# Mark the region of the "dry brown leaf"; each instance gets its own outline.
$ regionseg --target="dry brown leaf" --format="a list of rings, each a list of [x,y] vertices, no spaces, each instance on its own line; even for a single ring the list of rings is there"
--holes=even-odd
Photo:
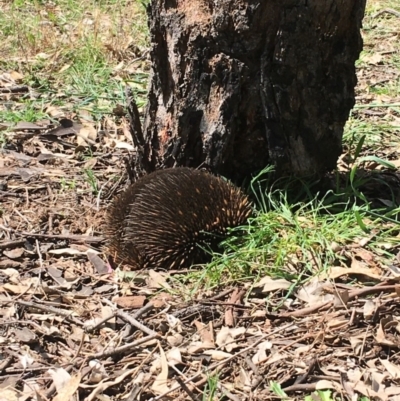
[[[167,362],[168,360],[169,365],[175,366],[176,365],[182,364],[182,358],[181,351],[176,347],[175,347],[171,349],[166,353]]]
[[[148,287],[157,289],[161,288],[165,288],[169,289],[171,288],[167,281],[169,278],[169,274],[167,273],[162,273],[151,269],[148,273],[149,274],[148,283]]]
[[[382,364],[392,377],[394,379],[400,379],[400,367],[396,365],[385,359],[380,359],[381,364]]]
[[[356,383],[355,384],[354,389],[359,392],[363,395],[367,397],[374,398],[378,400],[386,401],[389,398],[383,393],[379,393],[379,394],[375,391],[369,386],[367,386],[364,382],[360,381]]]
[[[363,314],[365,319],[370,319],[375,314],[377,307],[374,301],[369,299],[368,298],[364,304],[363,310]]]
[[[0,401],[20,401],[19,392],[18,393],[12,389],[8,388],[2,389],[1,388]]]
[[[333,389],[340,392],[341,388],[339,384],[332,381],[326,380],[319,380],[315,385],[315,389],[318,390]]]
[[[50,116],[54,118],[58,118],[65,117],[65,112],[57,106],[49,105],[45,110],[46,113]]]
[[[353,350],[354,354],[358,356],[362,354],[364,345],[364,339],[359,337],[355,337],[355,336],[349,338],[350,343]]]
[[[74,395],[78,388],[81,382],[81,376],[78,372],[77,374],[71,377],[64,385],[60,390],[57,390],[57,394],[56,397],[54,397],[53,401],[73,401],[72,396]]]
[[[21,329],[13,329],[14,334],[19,341],[23,343],[30,343],[36,339],[37,338],[34,332],[33,332],[26,327],[25,327]]]
[[[3,252],[4,255],[11,259],[17,259],[23,256],[25,250],[23,249],[25,248],[15,248],[9,251],[6,250],[4,251]]]
[[[302,301],[307,303],[309,305],[325,302],[331,301],[335,300],[335,295],[332,293],[327,293],[326,289],[333,286],[327,284],[325,281],[321,281],[321,278],[316,277],[311,280],[304,285],[300,287],[296,293],[296,297]]]
[[[212,327],[212,323],[211,321],[208,326],[196,320],[193,322],[200,336],[202,341],[210,344],[214,344],[214,336]]]
[[[20,294],[24,293],[31,294],[39,293],[43,292],[36,287],[38,286],[26,285],[25,285],[3,284],[5,285],[1,286],[0,287],[0,292],[4,292],[8,291],[14,294]]]
[[[130,144],[125,142],[117,141],[115,143],[115,148],[121,149],[125,149],[130,151],[134,151],[136,149]]]
[[[371,267],[366,267],[360,262],[353,258],[352,263],[350,268],[348,268],[339,266],[335,266],[331,268],[327,274],[328,277],[332,279],[336,279],[343,276],[348,275],[359,275],[371,278],[377,280],[381,279],[381,273],[376,271],[375,269],[371,269]]]
[[[61,368],[57,368],[53,369],[49,369],[48,372],[52,379],[58,393],[62,391],[62,390],[69,381],[71,378],[71,376],[65,369]]]
[[[86,252],[88,259],[91,263],[95,269],[95,273],[100,274],[98,275],[112,273],[112,269],[110,265],[102,260],[94,250],[88,249]]]
[[[89,170],[93,169],[96,165],[98,161],[98,160],[96,157],[92,157],[85,162],[84,167],[85,169]]]
[[[385,333],[386,331],[387,330],[391,327],[397,326],[399,324],[392,318],[394,317],[387,317],[381,319],[379,326],[377,329],[375,338],[378,343],[383,345],[387,345],[392,347],[395,346],[395,343],[389,339],[387,337]]]
[[[211,356],[212,360],[219,361],[226,359],[232,356],[232,354],[218,350],[206,350],[203,352],[206,356],[207,355]]]
[[[169,391],[169,386],[167,385],[168,381],[168,375],[169,369],[167,359],[165,354],[159,342],[158,347],[159,345],[160,355],[160,362],[161,370],[159,374],[158,374],[151,387],[153,391],[157,394],[162,394]]]
[[[112,299],[115,303],[123,308],[132,309],[138,309],[144,306],[145,303],[147,299],[147,297],[143,295],[139,295],[135,296],[123,296]]]
[[[359,248],[355,253],[355,255],[359,257],[366,262],[369,263],[374,261],[375,257],[373,253],[365,249],[361,248]]]
[[[267,356],[267,351],[270,351],[272,348],[272,343],[269,341],[265,341],[258,344],[257,348],[257,352],[253,355],[252,359],[253,363],[257,364],[258,363],[264,360],[266,360]]]
[[[400,395],[400,386],[392,385],[390,387],[386,387],[384,393],[385,391],[385,395],[389,396],[387,397],[393,396]],[[399,398],[397,397],[391,397],[390,399],[394,401],[399,401]]]
[[[215,344],[208,343],[204,342],[197,341],[193,341],[188,347],[187,352],[192,355],[201,353],[208,349],[212,349],[215,348]]]
[[[91,145],[95,144],[95,142],[97,138],[97,131],[95,127],[91,124],[87,123],[84,123],[76,133],[77,137],[77,142],[78,146],[82,146]]]
[[[22,81],[22,80],[24,77],[24,75],[17,71],[13,71],[15,70],[9,72],[10,77],[16,82]]]
[[[18,270],[13,268],[6,268],[1,270],[2,274],[3,274],[8,277],[8,280],[13,282],[14,283],[19,282],[20,280],[20,274]]]
[[[382,55],[379,53],[374,53],[370,55],[365,55],[364,57],[364,61],[370,64],[375,65],[380,64],[382,61]]]
[[[337,329],[342,328],[347,325],[348,325],[349,322],[348,319],[332,319],[327,322],[327,327],[329,327],[331,329]]]
[[[72,248],[59,248],[61,249],[49,250],[48,253],[58,255],[71,255],[69,256],[78,255],[86,255],[86,252],[83,252],[79,250]]]
[[[268,293],[274,291],[281,290],[285,290],[289,288],[290,288],[291,284],[290,282],[284,279],[274,279],[268,276],[264,276],[260,281],[255,284],[255,287],[262,287],[262,293]]]
[[[175,333],[174,335],[167,336],[167,341],[171,346],[176,347],[180,346],[183,342],[184,341],[184,337],[180,334],[179,333]]]
[[[252,384],[251,379],[251,374],[248,370],[247,372],[243,367],[240,367],[239,377],[238,375],[237,380],[238,381],[235,381],[236,386],[240,387],[238,388],[246,389],[247,391],[251,391]]]
[[[225,349],[229,352],[230,352],[235,348],[237,347],[237,344],[233,341],[237,338],[243,335],[246,331],[245,327],[232,328],[224,326],[221,329],[218,333],[216,337],[216,343],[221,349]]]

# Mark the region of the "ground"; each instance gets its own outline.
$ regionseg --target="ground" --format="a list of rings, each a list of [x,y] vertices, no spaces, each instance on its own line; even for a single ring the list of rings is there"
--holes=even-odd
[[[289,191],[275,191],[268,172],[254,179],[248,190],[256,195],[258,210],[241,240],[231,239],[209,265],[182,272],[127,272],[109,268],[102,247],[102,218],[111,198],[128,182],[123,163],[133,150],[125,108],[124,86],[131,86],[141,112],[144,104],[149,67],[144,5],[137,1],[117,0],[106,2],[62,0],[54,2],[10,0],[0,2],[0,217],[0,400],[54,399],[205,400],[335,399],[394,400],[400,396],[398,278],[400,271],[400,235],[398,219],[400,199],[400,141],[400,6],[396,0],[369,0],[363,26],[364,49],[357,64],[358,71],[357,102],[344,132],[344,151],[337,170],[326,179],[337,184],[334,188],[316,195],[312,184],[290,180],[285,184]],[[289,189],[301,188],[295,201]]]

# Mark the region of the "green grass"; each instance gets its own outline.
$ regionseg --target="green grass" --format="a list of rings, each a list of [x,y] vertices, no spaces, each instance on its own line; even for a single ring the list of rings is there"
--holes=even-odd
[[[98,180],[97,179],[93,170],[91,169],[84,169],[84,172],[86,180],[88,183],[91,189],[92,194],[95,196],[97,196],[99,192]]]
[[[334,266],[348,266],[351,261],[346,254],[341,252],[348,246],[357,245],[361,240],[371,237],[365,248],[378,255],[383,265],[392,264],[400,244],[400,225],[399,216],[400,208],[383,207],[372,209],[370,200],[361,192],[364,185],[375,181],[377,177],[358,178],[352,170],[345,173],[342,182],[337,184],[337,188],[317,194],[307,181],[303,182],[303,199],[295,203],[288,200],[291,196],[290,189],[293,185],[293,179],[287,179],[288,189],[273,189],[270,179],[271,169],[267,170],[254,179],[250,186],[255,200],[256,209],[255,216],[250,219],[248,225],[234,229],[228,239],[222,243],[223,252],[214,254],[212,262],[203,268],[184,276],[175,276],[177,286],[184,296],[189,298],[207,288],[213,288],[241,282],[245,283],[256,282],[263,277],[284,278],[293,284],[285,296],[290,296],[292,290],[300,284]]]
[[[39,101],[26,100],[17,104],[11,103],[3,109],[0,109],[0,121],[5,122],[12,123],[16,123],[21,121],[30,122],[35,122],[42,119],[49,119],[49,117],[45,111],[45,106],[43,102]]]
[[[218,395],[218,386],[219,378],[217,374],[216,375],[212,375],[208,376],[206,385],[205,386],[204,391],[202,395],[202,401],[215,401],[221,399],[223,399],[223,397],[219,398]]]
[[[36,89],[40,95],[30,102],[54,105],[73,111],[79,116],[81,110],[92,113],[94,119],[99,120],[105,115],[110,114],[116,105],[125,103],[124,89],[126,85],[131,85],[137,97],[139,107],[144,106],[148,73],[148,66],[146,60],[140,58],[147,45],[148,37],[145,8],[140,1],[117,0],[111,1],[83,1],[61,0],[51,3],[39,1],[0,1],[0,52],[2,56],[0,63],[0,71],[16,70],[23,75],[22,82]],[[32,109],[39,109],[37,105],[21,102],[18,113],[5,109],[1,110],[0,120],[13,122],[38,120],[44,117],[42,113],[32,114]]]
[[[220,256],[215,257],[213,262],[207,267],[206,274],[211,283],[218,283],[224,276],[224,282],[266,275],[294,280],[299,280],[307,278],[327,269],[339,260],[334,250],[334,244],[344,245],[365,234],[358,222],[352,206],[340,213],[331,214],[322,201],[315,200],[311,202],[289,205],[282,194],[267,194],[268,200],[273,205],[270,211],[259,213],[250,223],[245,233],[241,238],[233,236],[224,243],[225,253]],[[359,214],[365,218],[365,209],[360,209]]]
[[[374,148],[375,150],[383,144],[396,144],[396,135],[400,126],[390,125],[386,122],[381,120],[375,121],[371,121],[358,117],[353,117],[351,116],[348,121],[345,130],[343,138],[344,144],[352,151],[353,151],[363,136],[365,136],[364,146]]]

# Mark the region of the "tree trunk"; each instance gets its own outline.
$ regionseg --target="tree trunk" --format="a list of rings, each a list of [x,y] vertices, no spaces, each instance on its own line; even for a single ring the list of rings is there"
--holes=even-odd
[[[334,168],[341,151],[343,128],[354,102],[354,88],[356,84],[355,63],[362,48],[360,30],[365,8],[365,0],[152,0],[149,10],[152,74],[140,147],[142,164],[146,170],[179,165],[196,167],[205,166],[237,181],[269,164],[274,164],[279,175],[289,173],[300,176],[323,173]]]

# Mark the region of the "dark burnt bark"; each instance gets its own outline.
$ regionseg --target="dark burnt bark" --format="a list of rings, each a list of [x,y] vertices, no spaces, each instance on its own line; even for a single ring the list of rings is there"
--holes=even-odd
[[[355,62],[362,47],[360,29],[365,7],[365,0],[152,0],[149,14],[152,72],[148,101],[143,130],[144,142],[141,147],[146,170],[179,165],[196,167],[203,166],[234,179],[240,179],[263,168],[266,164],[275,164],[278,174],[289,173],[299,175],[320,174],[335,168],[341,149],[343,127],[354,104],[354,88],[356,84]]]

